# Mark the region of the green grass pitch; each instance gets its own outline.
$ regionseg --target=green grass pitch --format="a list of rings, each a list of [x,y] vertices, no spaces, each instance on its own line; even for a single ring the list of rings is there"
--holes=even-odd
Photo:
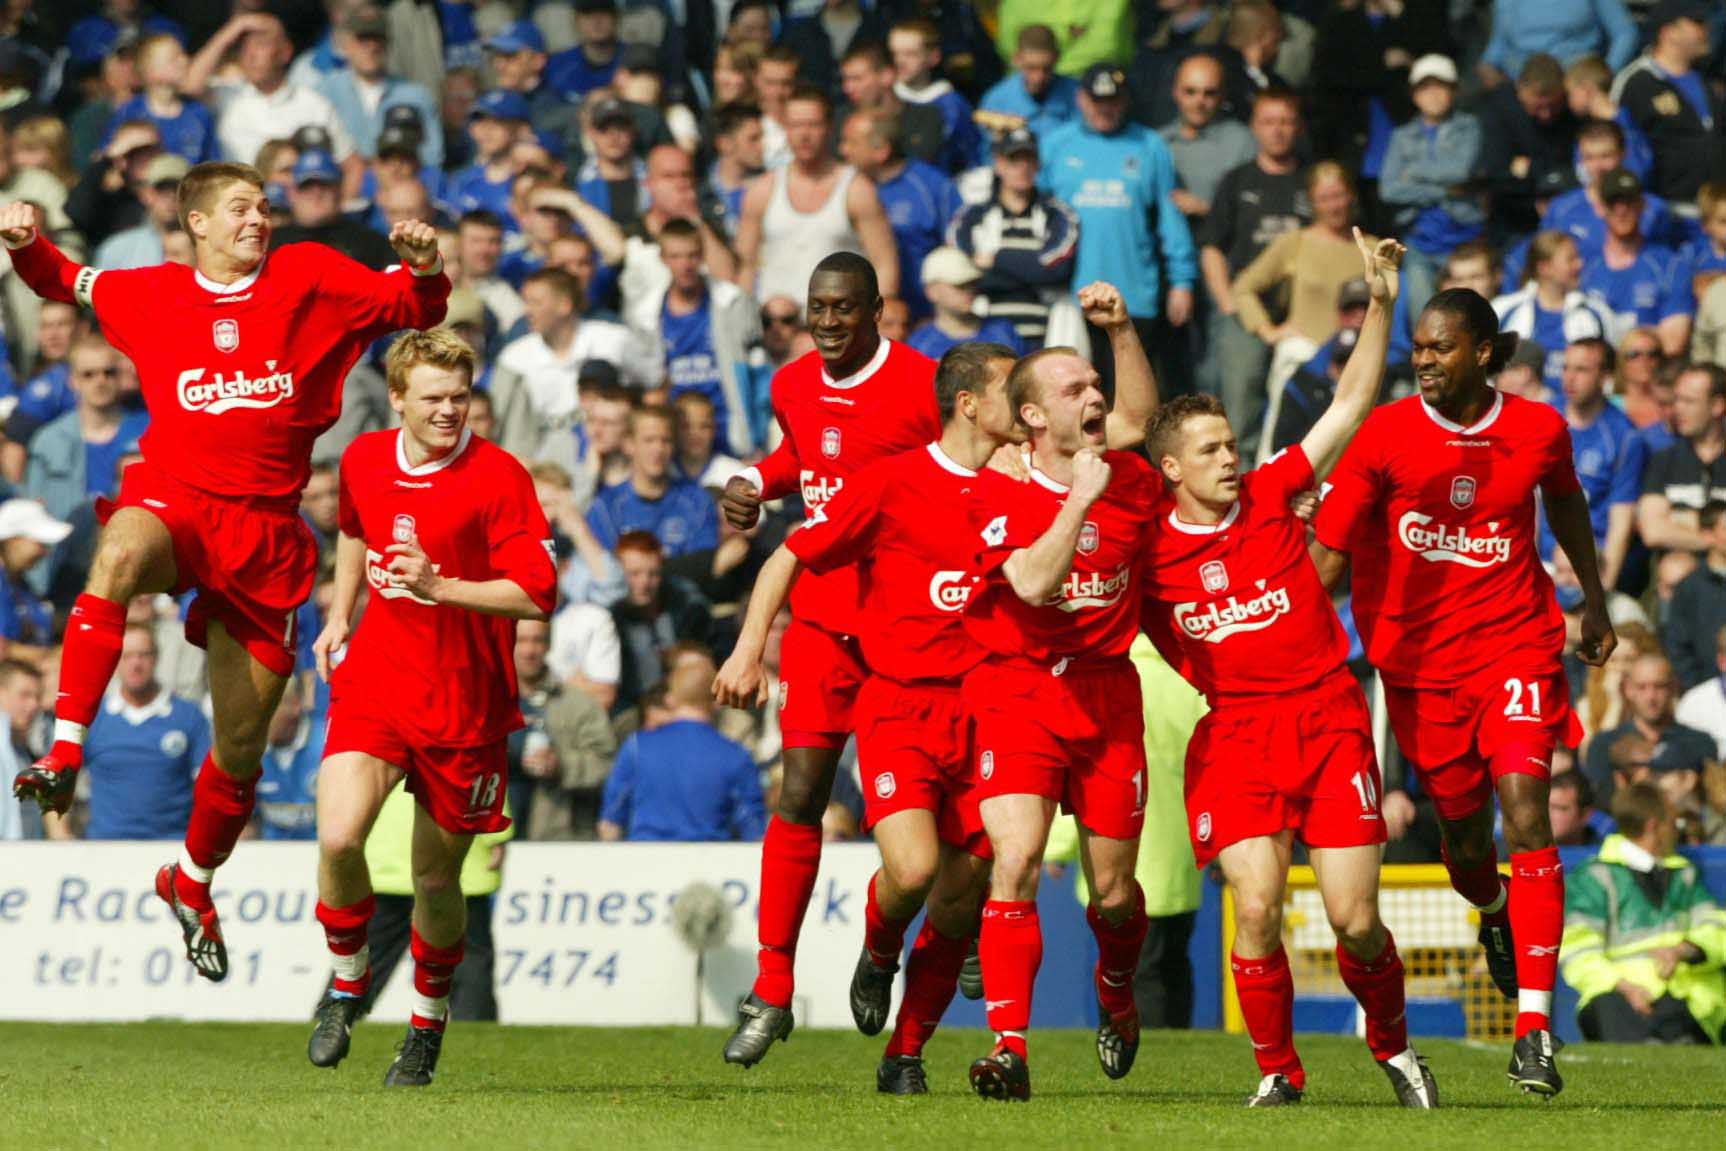
[[[1033,1099],[1028,1105],[987,1103],[970,1095],[964,1068],[988,1043],[979,1030],[940,1033],[927,1051],[932,1094],[915,1100],[879,1097],[872,1081],[881,1041],[838,1032],[798,1033],[750,1072],[722,1064],[718,1029],[581,1029],[452,1025],[436,1084],[421,1093],[380,1086],[399,1028],[362,1024],[347,1062],[335,1071],[314,1070],[304,1059],[305,1028],[299,1026],[152,1023],[128,1025],[0,1025],[0,1147],[299,1151],[380,1149],[733,1147],[994,1149],[1111,1147],[1337,1149],[1359,1146],[1422,1149],[1687,1147],[1716,1142],[1726,1120],[1726,1051],[1576,1046],[1560,1056],[1567,1090],[1550,1104],[1521,1096],[1506,1083],[1506,1050],[1433,1041],[1423,1045],[1438,1079],[1443,1111],[1403,1114],[1361,1043],[1331,1036],[1302,1039],[1310,1086],[1305,1104],[1283,1112],[1247,1112],[1239,1104],[1258,1080],[1245,1038],[1211,1033],[1147,1033],[1132,1075],[1116,1084],[1100,1074],[1089,1032],[1046,1032],[1032,1036]]]

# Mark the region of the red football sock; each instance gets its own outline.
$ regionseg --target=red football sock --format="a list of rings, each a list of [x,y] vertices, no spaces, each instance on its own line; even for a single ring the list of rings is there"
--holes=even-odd
[[[1551,1030],[1551,1003],[1557,972],[1564,917],[1564,879],[1562,863],[1556,846],[1535,851],[1512,854],[1510,914],[1519,992],[1516,1032],[1518,1039],[1532,1030]]]
[[[369,895],[356,903],[341,907],[331,907],[320,901],[316,908],[316,917],[324,928],[334,971],[333,990],[339,993],[359,997],[369,989],[371,978],[368,937],[369,921],[375,910],[375,896]]]
[[[1294,1046],[1292,1020],[1294,986],[1285,950],[1280,946],[1271,956],[1248,960],[1231,953],[1231,965],[1238,999],[1259,1068],[1264,1075],[1283,1074],[1298,1089],[1305,1089],[1304,1070]]]
[[[1087,908],[1087,921],[1098,944],[1099,954],[1095,977],[1100,1006],[1112,1017],[1119,1017],[1135,1010],[1133,984],[1148,925],[1142,888],[1134,882],[1134,908],[1126,919],[1113,925],[1100,914],[1094,904]]]
[[[818,824],[804,825],[791,823],[775,815],[770,821],[763,841],[758,920],[758,973],[753,992],[767,1003],[784,1009],[790,1006],[794,988],[794,964],[796,948],[806,910],[817,880],[821,851],[821,829]]]
[[[1454,890],[1478,910],[1482,922],[1501,925],[1509,922],[1506,907],[1506,889],[1495,859],[1470,867],[1464,867],[1453,860],[1441,843],[1441,854]]]
[[[1033,988],[1044,951],[1036,902],[989,899],[983,908],[979,941],[979,953],[984,983],[988,1026],[997,1033],[1001,1045],[1026,1057],[1025,1033],[1030,1020]]]
[[[889,919],[883,913],[877,901],[876,886],[881,874],[878,870],[869,881],[865,910],[865,933],[864,944],[875,964],[883,968],[896,965],[904,947],[904,936],[911,919],[897,920]]]
[[[194,785],[193,809],[184,844],[176,884],[176,892],[181,903],[201,911],[211,908],[209,885],[213,871],[227,859],[251,818],[257,777],[239,780],[223,771],[216,765],[212,754],[206,756]]]
[[[1404,976],[1404,968],[1392,937],[1387,932],[1384,948],[1376,958],[1368,960],[1359,959],[1339,943],[1336,950],[1339,973],[1343,982],[1363,1009],[1366,1021],[1365,1040],[1375,1059],[1383,1061],[1401,1053],[1408,1048]]]
[[[82,764],[84,730],[93,721],[116,668],[122,646],[126,612],[125,605],[85,593],[77,597],[66,624],[58,690],[54,705],[55,725],[52,753],[70,767]]]
[[[412,1026],[440,1031],[444,1029],[448,1012],[448,999],[454,972],[464,956],[465,938],[448,947],[433,947],[422,938],[416,926],[411,929],[410,949],[414,960],[413,982],[415,995],[410,1021]]]
[[[970,940],[947,938],[925,920],[906,965],[906,985],[893,1032],[885,1051],[885,1057],[919,1056],[927,1040],[934,1032],[956,990],[958,977],[969,949]]]

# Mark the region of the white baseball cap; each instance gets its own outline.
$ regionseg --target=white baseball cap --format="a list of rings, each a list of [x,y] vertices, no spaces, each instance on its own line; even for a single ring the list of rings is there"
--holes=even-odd
[[[950,246],[941,246],[933,250],[924,258],[921,268],[922,281],[925,285],[938,283],[965,286],[975,283],[982,277],[981,271],[960,249]]]
[[[1441,54],[1433,53],[1424,55],[1413,62],[1409,74],[1409,82],[1411,89],[1428,80],[1438,80],[1455,87],[1458,82],[1458,73],[1454,62],[1448,57]]]
[[[51,516],[42,504],[30,499],[16,498],[0,503],[0,540],[23,537],[51,546],[60,543],[72,532],[72,526]]]

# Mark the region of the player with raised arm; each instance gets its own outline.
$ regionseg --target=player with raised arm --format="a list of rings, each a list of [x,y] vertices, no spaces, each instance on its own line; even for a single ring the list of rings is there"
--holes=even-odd
[[[1370,660],[1380,671],[1395,740],[1438,810],[1451,885],[1479,911],[1489,967],[1500,990],[1519,1003],[1509,1077],[1522,1090],[1549,1097],[1562,1090],[1550,1017],[1563,924],[1565,884],[1548,816],[1550,760],[1558,741],[1573,747],[1581,738],[1561,661],[1566,626],[1537,550],[1536,495],[1585,592],[1579,656],[1592,665],[1603,663],[1615,645],[1586,500],[1575,474],[1569,433],[1563,414],[1547,405],[1500,393],[1490,381],[1515,347],[1514,335],[1501,335],[1490,303],[1469,288],[1435,294],[1418,318],[1411,355],[1420,393],[1374,411],[1340,462],[1315,521],[1315,557],[1329,584],[1339,577],[1345,556],[1352,560],[1353,613]],[[1492,800],[1496,791],[1512,866],[1508,891],[1498,875]]]
[[[60,813],[71,803],[85,735],[119,659],[126,606],[138,594],[197,590],[186,625],[189,640],[206,647],[215,739],[195,783],[192,813],[180,859],[159,869],[155,890],[173,911],[191,961],[203,977],[220,982],[229,971],[226,948],[209,890],[214,870],[227,858],[249,821],[268,725],[294,666],[293,617],[312,592],[316,546],[298,511],[314,441],[340,414],[342,381],[370,343],[392,331],[440,323],[450,289],[431,226],[414,220],[395,224],[388,239],[406,266],[378,274],[321,244],[300,242],[270,253],[271,211],[260,172],[244,164],[210,163],[193,166],[178,187],[179,220],[193,243],[194,264],[102,271],[73,263],[33,228],[33,207],[18,202],[0,207],[0,232],[19,277],[43,298],[92,307],[104,334],[137,368],[151,422],[140,443],[145,460],[126,469],[117,501],[97,505],[104,525],[87,583],[67,621],[52,748],[14,781],[14,793]]]
[[[1143,894],[1134,875],[1146,794],[1143,707],[1137,673],[1127,654],[1139,630],[1140,602],[1137,574],[1159,491],[1156,475],[1138,452],[1149,411],[1107,407],[1096,370],[1071,349],[1051,347],[1021,359],[1009,378],[1009,403],[1031,438],[1030,483],[987,471],[972,512],[979,534],[979,581],[967,604],[966,627],[991,654],[967,676],[962,696],[975,721],[976,793],[995,859],[978,939],[988,1019],[998,1042],[969,1069],[973,1089],[986,1098],[1026,1100],[1031,1092],[1025,1034],[1043,945],[1035,898],[1049,829],[1058,803],[1078,818],[1080,856],[1092,893],[1086,915],[1097,942],[1098,1059],[1109,1078],[1126,1076],[1137,1056],[1139,1024],[1132,983],[1148,924]],[[1118,372],[1117,399],[1127,394],[1123,379],[1151,377],[1144,353],[1122,306],[1118,324],[1107,324]]]
[[[859,1031],[874,1036],[885,1026],[907,927],[927,900],[927,916],[907,964],[906,987],[892,1036],[877,1071],[878,1091],[919,1095],[928,1091],[921,1053],[950,1000],[974,935],[990,855],[971,785],[969,718],[960,701],[962,678],[985,654],[966,633],[961,615],[971,586],[970,501],[981,470],[999,447],[1016,436],[1004,386],[1017,354],[999,343],[966,343],[952,349],[941,359],[933,386],[944,427],[938,440],[868,465],[769,557],[756,581],[739,641],[714,685],[721,704],[749,707],[766,701],[762,656],[769,628],[803,570],[820,573],[861,562],[861,609],[871,623],[860,639],[870,674],[857,696],[855,715],[866,819],[883,860],[868,886],[863,947],[852,979],[851,1006]]]
[[[557,593],[549,530],[528,472],[515,458],[466,427],[474,367],[473,350],[451,331],[440,329],[401,336],[387,355],[388,396],[403,426],[358,437],[342,456],[334,599],[326,626],[314,645],[319,673],[332,683],[329,728],[317,784],[319,858],[317,915],[333,958],[334,979],[317,1010],[307,1053],[314,1066],[335,1067],[348,1053],[350,1028],[370,984],[367,930],[375,905],[364,852],[366,838],[388,794],[403,778],[417,800],[411,846],[414,898],[411,938],[414,1002],[407,1036],[384,1078],[385,1085],[424,1086],[431,1082],[441,1050],[451,978],[463,955],[467,912],[458,877],[473,836],[506,828],[507,737],[522,725],[514,665],[515,620],[548,620]],[[369,596],[363,620],[349,644],[349,628],[363,586]],[[330,674],[335,655],[346,646],[346,656]]]
[[[1233,891],[1237,918],[1230,966],[1262,1079],[1247,1106],[1279,1106],[1301,1101],[1306,1076],[1293,1042],[1294,983],[1282,942],[1282,904],[1295,841],[1308,847],[1327,915],[1338,938],[1337,969],[1365,1012],[1367,1045],[1406,1107],[1431,1109],[1438,1103],[1433,1079],[1407,1038],[1403,965],[1378,910],[1378,880],[1385,827],[1379,808],[1380,781],[1366,699],[1347,666],[1348,641],[1308,554],[1307,527],[1289,506],[1292,498],[1322,482],[1380,397],[1402,250],[1394,239],[1371,245],[1356,231],[1372,296],[1359,338],[1330,405],[1300,442],[1244,475],[1227,414],[1213,396],[1183,396],[1164,406],[1150,424],[1150,453],[1172,495],[1152,533],[1144,571],[1144,622],[1158,647],[1211,704],[1188,745],[1185,789],[1190,838],[1200,868],[1217,859]]]

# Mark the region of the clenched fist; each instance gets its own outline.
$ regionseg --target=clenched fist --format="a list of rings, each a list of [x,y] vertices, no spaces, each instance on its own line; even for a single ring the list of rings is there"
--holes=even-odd
[[[1110,480],[1111,468],[1096,451],[1083,447],[1074,456],[1072,493],[1074,498],[1087,506],[1093,503],[1103,494]]]
[[[35,209],[31,204],[20,201],[0,205],[0,239],[9,247],[20,247],[30,242],[35,232]]]
[[[438,256],[437,237],[436,229],[431,225],[415,220],[401,221],[393,226],[388,238],[390,244],[408,267],[423,270],[435,264]]]
[[[725,518],[732,527],[740,531],[746,531],[754,527],[758,520],[761,500],[759,490],[744,477],[736,476],[728,482],[721,496],[720,505]]]

